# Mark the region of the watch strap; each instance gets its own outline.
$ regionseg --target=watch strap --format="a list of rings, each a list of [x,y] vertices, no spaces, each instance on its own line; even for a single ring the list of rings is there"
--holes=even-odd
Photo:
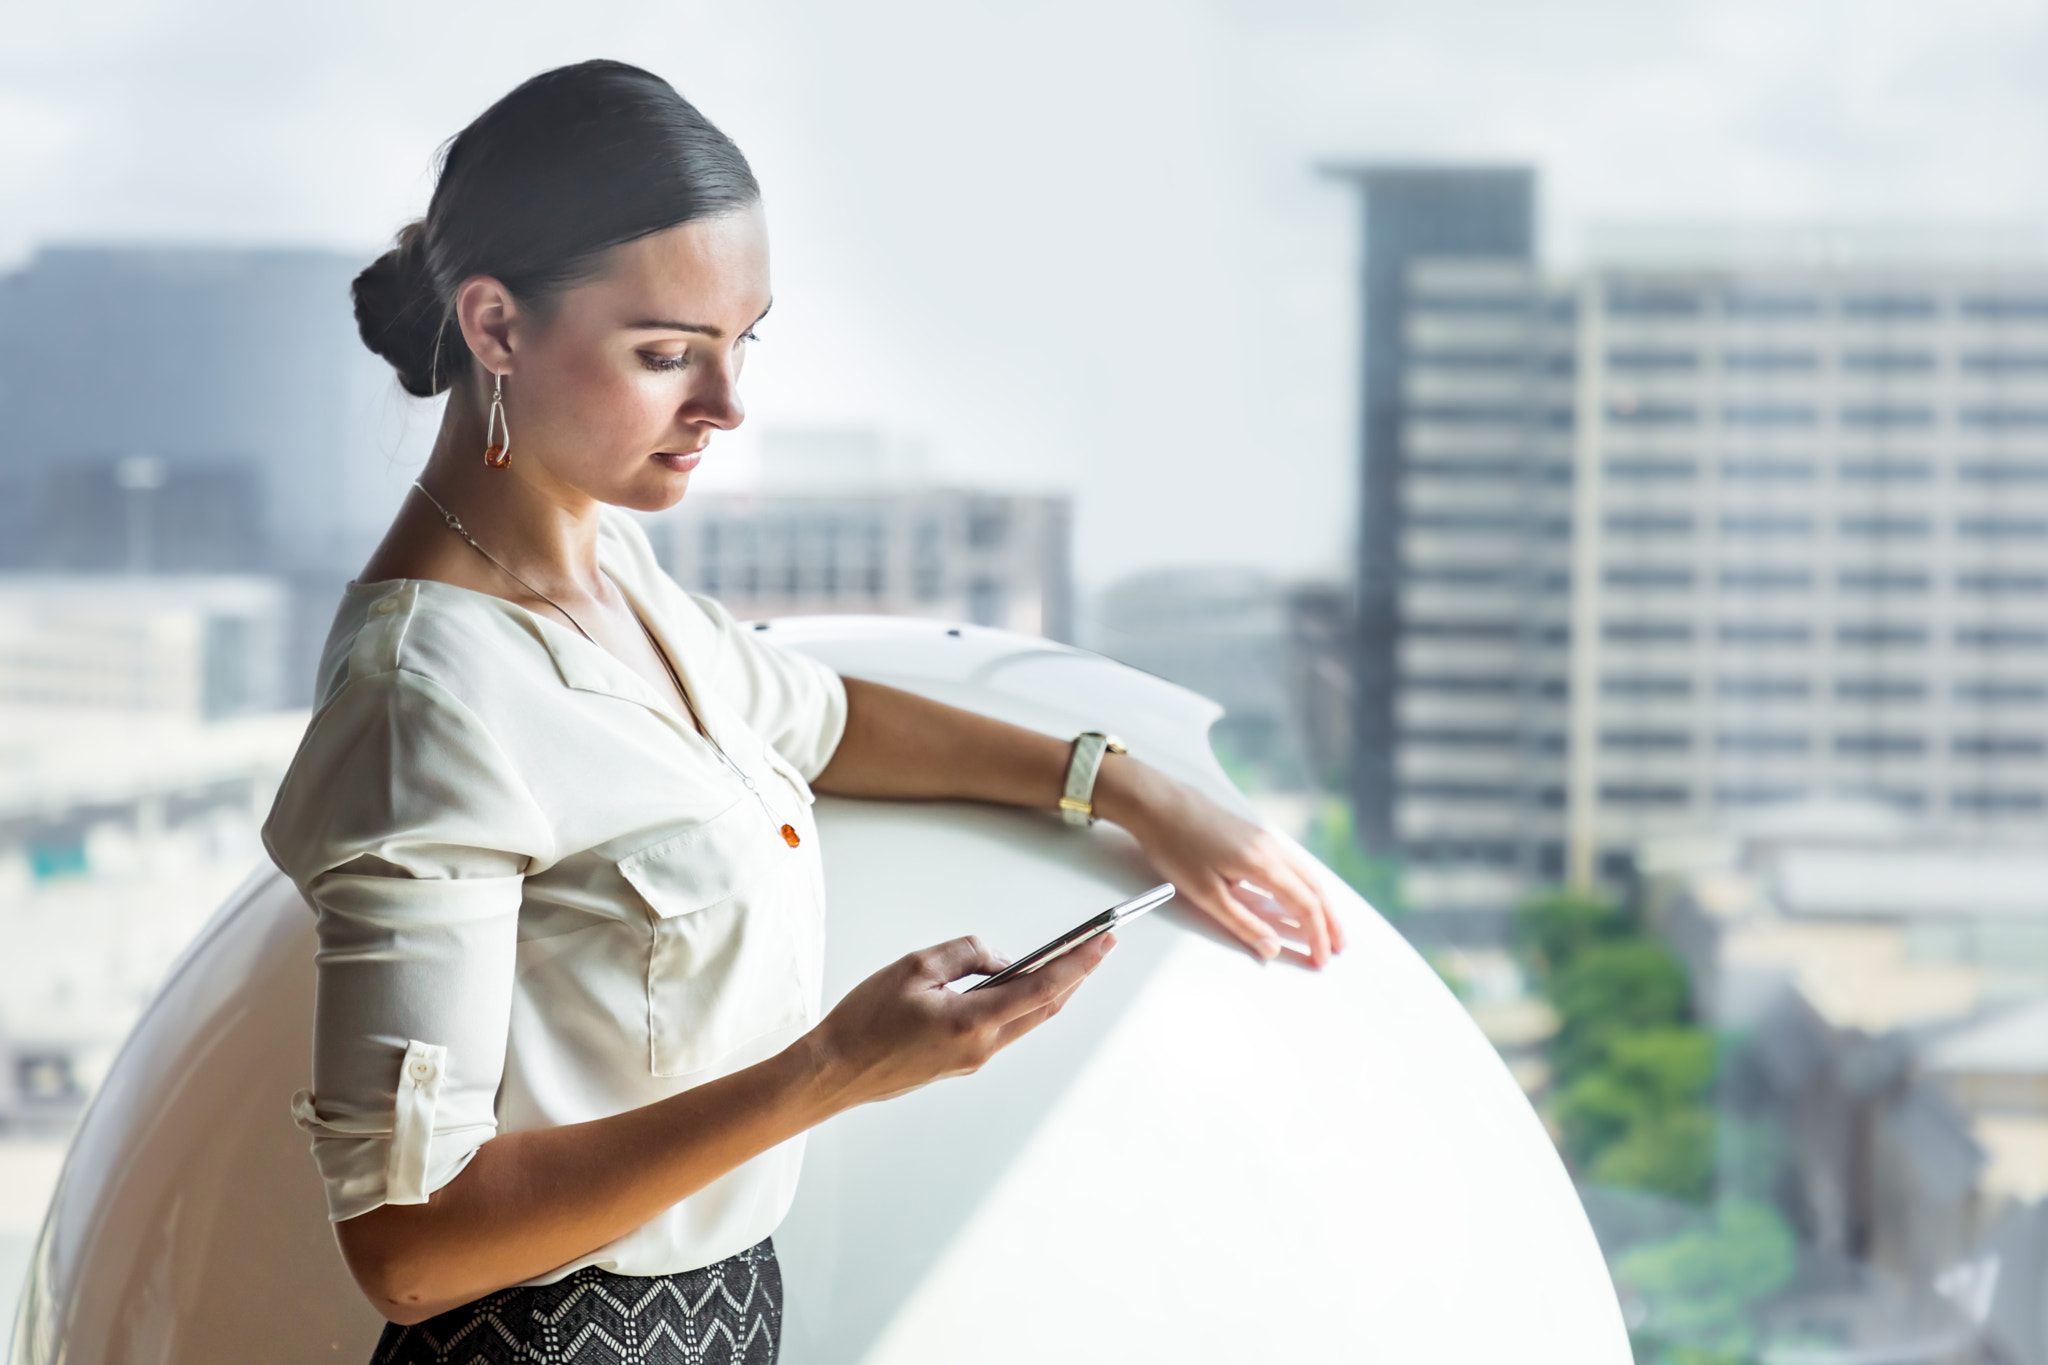
[[[1112,736],[1099,732],[1083,732],[1073,741],[1063,794],[1059,804],[1062,817],[1069,825],[1084,827],[1094,823],[1093,792],[1105,756],[1110,753],[1126,753],[1124,746]]]

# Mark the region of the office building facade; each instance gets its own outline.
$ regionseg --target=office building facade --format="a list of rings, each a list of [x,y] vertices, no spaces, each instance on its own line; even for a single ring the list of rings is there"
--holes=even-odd
[[[1399,645],[1404,569],[1401,554],[1406,488],[1405,426],[1408,412],[1410,266],[1417,258],[1533,261],[1535,177],[1527,168],[1458,168],[1363,166],[1333,169],[1360,190],[1364,242],[1360,333],[1361,457],[1357,579],[1354,597],[1357,648],[1353,665],[1349,781],[1359,839],[1379,852],[1400,847],[1398,747],[1401,668]]]
[[[1570,277],[1547,275],[1524,253],[1429,252],[1426,242],[1399,262],[1398,324],[1367,320],[1366,345],[1392,334],[1399,363],[1398,422],[1378,425],[1368,384],[1367,488],[1390,467],[1396,491],[1363,526],[1368,597],[1376,560],[1394,559],[1392,620],[1361,620],[1361,653],[1392,678],[1385,722],[1360,687],[1358,807],[1386,812],[1378,843],[1405,856],[1420,903],[1504,903],[1535,881],[1613,878],[1641,839],[1714,826],[1733,813],[1806,798],[1872,798],[1913,815],[1942,837],[2024,840],[2048,834],[2048,269],[1905,265],[1600,266]]]
[[[743,619],[833,612],[940,617],[1071,641],[1073,616],[1070,537],[1071,506],[1067,498],[933,487],[885,487],[842,492],[697,493],[651,525],[650,533],[665,568],[686,588],[716,597]]]
[[[1901,267],[1609,270],[1546,281],[1524,262],[1422,261],[1411,263],[1404,455],[1396,831],[1418,863],[1488,865],[1520,877],[1593,879],[1632,843],[1761,805],[1818,797],[1875,798],[1956,836],[2026,839],[2048,833],[2048,274]]]

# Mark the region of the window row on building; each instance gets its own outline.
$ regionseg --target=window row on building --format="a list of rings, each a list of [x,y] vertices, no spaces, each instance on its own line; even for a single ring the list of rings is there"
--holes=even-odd
[[[1852,322],[1914,322],[1953,318],[1982,323],[2048,324],[2048,293],[1853,292],[1763,291],[1744,289],[1635,288],[1610,286],[1605,290],[1605,314],[1615,319],[1678,320],[1718,317],[1741,322],[1801,322],[1835,318]],[[1566,324],[1576,319],[1577,303],[1573,296],[1526,290],[1417,292],[1407,302],[1412,316],[1505,319],[1541,318]]]
[[[1942,751],[1941,738],[1918,731],[1837,730],[1821,737],[1804,728],[1718,728],[1704,742],[1686,727],[1604,728],[1599,735],[1600,747],[1607,752],[1647,754],[1688,754],[1706,748],[1723,753],[1747,755],[1801,755],[1829,751],[1849,757],[1915,757]],[[1409,726],[1399,731],[1402,744],[1467,751],[1506,750],[1563,754],[1566,739],[1562,731],[1524,732],[1501,727]],[[1955,757],[1975,759],[2037,759],[2048,755],[2048,735],[2040,732],[1980,732],[1948,736],[1945,749]]]
[[[1804,700],[1820,696],[1855,702],[1912,702],[1937,697],[1939,685],[1918,679],[1886,677],[1837,677],[1831,683],[1797,674],[1722,674],[1713,679],[1711,688],[1698,688],[1689,674],[1609,673],[1601,679],[1601,695],[1616,699],[1688,699],[1704,692],[1737,702]],[[1436,670],[1403,672],[1399,680],[1404,691],[1417,695],[1564,698],[1569,692],[1564,677]],[[1949,684],[1949,696],[1956,701],[1978,705],[2030,705],[2048,703],[2048,679],[2017,678],[1959,679]]]
[[[1780,804],[1823,794],[1826,790],[1795,782],[1732,782],[1712,784],[1700,791],[1685,783],[1614,781],[1600,784],[1599,795],[1603,807],[1678,810],[1701,804],[1743,806]],[[2036,815],[2048,810],[2048,792],[2032,787],[1974,787],[1949,789],[1946,793],[1904,786],[1833,788],[1831,795],[1871,800],[1914,813],[1945,805],[1951,811],[1974,815]],[[1557,785],[1522,786],[1504,783],[1447,780],[1403,783],[1400,796],[1407,802],[1492,804],[1558,811],[1565,806],[1564,788]]]
[[[1951,372],[1970,377],[2048,377],[2048,349],[1943,349],[1931,347],[1846,347],[1831,351],[1815,346],[1752,346],[1715,349],[1667,344],[1610,348],[1603,360],[1608,371],[1623,377],[1680,377],[1708,372],[1714,366],[1731,375],[1817,376],[1832,370],[1846,375],[1928,377]],[[1479,345],[1439,346],[1416,351],[1411,360],[1411,374],[1545,378],[1567,378],[1576,372],[1576,358],[1571,351]]]
[[[1849,431],[1929,431],[1949,423],[1962,430],[2000,433],[2048,431],[2048,404],[1964,403],[1947,406],[1929,402],[1869,402],[1828,405],[1809,401],[1754,400],[1726,402],[1717,407],[1666,397],[1648,399],[1617,391],[1608,398],[1604,419],[1610,426],[1627,431],[1646,429],[1692,429],[1716,419],[1723,428],[1797,430],[1816,429],[1832,423]],[[1574,413],[1567,405],[1538,406],[1515,400],[1457,401],[1440,399],[1411,406],[1409,420],[1442,428],[1502,427],[1517,430],[1563,430],[1571,428]]]
[[[1633,592],[1668,590],[1690,592],[1710,583],[1730,593],[1805,593],[1830,580],[1827,574],[1800,565],[1728,565],[1707,576],[1687,565],[1611,563],[1603,569],[1602,582],[1612,589]],[[1570,588],[1570,573],[1562,568],[1523,564],[1409,563],[1402,568],[1403,582],[1420,586],[1480,589],[1525,588],[1563,593]],[[1923,594],[1933,590],[1940,578],[1932,570],[1890,565],[1879,568],[1840,568],[1831,575],[1835,589],[1842,593]],[[1975,596],[2030,596],[2048,590],[2044,568],[1973,568],[1957,570],[1948,577],[1955,592]]]
[[[1733,565],[1720,568],[1712,579],[1723,590],[1737,592],[1804,592],[1813,590],[1824,577],[1812,569],[1795,565]],[[1608,588],[1633,592],[1668,590],[1691,592],[1700,587],[1706,576],[1686,565],[1622,563],[1605,566],[1601,579]],[[1833,577],[1837,590],[1852,593],[1924,593],[1931,589],[1936,579],[1928,570],[1886,567],[1836,570]],[[1973,570],[1958,571],[1953,577],[1954,588],[1961,593],[1977,595],[2028,595],[2039,591],[2038,574],[2031,570]],[[1995,644],[2001,641],[1964,634],[1975,627],[1958,627],[1956,639],[1959,644]]]
[[[1730,483],[1812,484],[1831,471],[1838,482],[1852,485],[1885,484],[1925,485],[1951,476],[1960,485],[2006,487],[2048,486],[2048,459],[1959,459],[1952,462],[1930,456],[1893,454],[1845,457],[1832,461],[1785,455],[1726,455],[1710,462],[1682,455],[1614,455],[1601,462],[1605,478],[1616,482],[1659,484],[1695,482],[1709,472]],[[1564,459],[1531,459],[1515,455],[1450,454],[1410,459],[1402,472],[1410,479],[1451,484],[1531,481],[1563,487],[1573,483],[1572,466]]]
[[[1525,619],[1424,619],[1404,620],[1401,629],[1407,639],[1472,643],[1536,643],[1561,646],[1569,642],[1569,627],[1562,623]],[[1827,629],[1802,620],[1734,619],[1716,622],[1707,636],[1723,644],[1755,648],[1804,648],[1827,636]],[[1695,643],[1702,634],[1690,621],[1662,619],[1611,619],[1602,623],[1601,638],[1608,643],[1627,646],[1685,646]],[[1845,645],[1927,645],[1930,628],[1909,623],[1840,623],[1833,628],[1834,642]],[[2048,645],[2048,625],[1999,627],[1977,626],[1954,627],[1956,643],[1981,647],[1992,641],[2033,646]]]

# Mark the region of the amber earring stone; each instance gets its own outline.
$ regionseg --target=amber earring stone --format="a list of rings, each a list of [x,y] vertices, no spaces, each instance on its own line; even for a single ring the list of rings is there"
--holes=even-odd
[[[493,444],[486,447],[484,454],[484,461],[489,468],[500,469],[509,466],[509,454],[506,447],[501,444]]]

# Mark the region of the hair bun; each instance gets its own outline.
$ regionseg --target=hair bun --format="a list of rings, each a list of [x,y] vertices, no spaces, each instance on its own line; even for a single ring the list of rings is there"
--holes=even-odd
[[[688,222],[757,205],[759,186],[739,149],[669,84],[645,69],[598,59],[544,71],[513,89],[444,145],[426,218],[401,231],[394,247],[357,276],[353,288],[356,318],[364,345],[391,363],[406,391],[422,398],[482,377],[452,315],[451,298],[463,281],[487,275],[522,304],[539,311],[563,290],[601,274],[604,254],[613,248]]]
[[[355,317],[363,344],[393,365],[402,388],[416,397],[430,397],[448,388],[460,351],[451,349],[442,334],[454,325],[440,299],[424,256],[424,220],[411,224],[400,233],[397,244],[361,272],[351,286]]]

